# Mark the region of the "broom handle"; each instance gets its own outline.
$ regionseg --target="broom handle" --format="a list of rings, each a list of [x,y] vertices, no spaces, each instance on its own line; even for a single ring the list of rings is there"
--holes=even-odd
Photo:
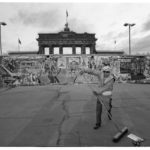
[[[103,101],[103,100],[100,99],[99,96],[94,94],[101,103],[105,108],[107,112],[107,113],[112,120],[114,124],[117,129],[117,130],[121,131],[119,126],[118,125],[114,120],[108,110],[106,106]],[[92,90],[90,91],[94,91],[92,87],[88,84],[88,87]],[[87,83],[86,77],[85,79],[84,75],[83,74],[83,76]]]

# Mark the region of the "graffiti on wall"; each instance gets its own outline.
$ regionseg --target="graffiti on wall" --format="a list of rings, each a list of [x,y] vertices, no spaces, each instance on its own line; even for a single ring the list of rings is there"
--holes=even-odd
[[[121,57],[120,60],[120,73],[124,74],[125,73],[130,73],[131,69],[130,65],[131,67],[131,58],[129,57]]]
[[[137,80],[145,78],[150,78],[150,58],[149,56],[141,57],[137,56],[131,57],[125,56],[121,57],[103,56],[96,55],[86,56],[85,55],[77,56],[73,55],[69,56],[49,56],[51,57],[37,55],[33,56],[12,56],[2,57],[1,62],[6,69],[13,73],[13,72],[20,73],[21,75],[19,80],[18,78],[18,83],[21,85],[34,85],[52,83],[57,83],[72,80],[79,74],[79,68],[89,68],[99,70],[101,70],[103,66],[107,65],[111,65],[110,66],[113,72],[119,76],[121,73],[121,81],[127,79],[125,80],[129,79],[129,74],[131,75],[131,79],[134,80],[138,79]],[[88,75],[86,75],[88,80],[92,82],[96,81],[95,77]]]
[[[144,74],[147,79],[150,79],[150,56],[146,56],[145,63],[145,69],[143,74]]]
[[[146,78],[146,76],[148,77],[149,72],[149,68],[147,64],[149,64],[149,62],[148,57],[144,56],[126,56],[121,58],[120,59],[120,72],[124,74],[124,73],[129,74],[131,75],[131,79],[134,80],[141,80],[145,78]]]

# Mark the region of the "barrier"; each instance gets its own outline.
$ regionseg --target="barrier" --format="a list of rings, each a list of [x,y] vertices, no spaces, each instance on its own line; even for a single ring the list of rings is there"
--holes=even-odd
[[[121,72],[126,70],[127,73],[131,75],[130,79],[129,76],[124,77],[124,73],[120,76],[119,81],[119,82],[124,83],[128,82],[131,78],[133,78],[132,72],[138,72],[139,70],[143,72],[144,77],[150,77],[150,59],[147,57],[130,57],[130,59],[126,56],[121,57],[117,56],[111,57],[113,56],[107,56],[107,57],[96,55],[62,55],[58,56],[53,55],[48,57],[43,55],[32,55],[30,56],[5,56],[0,58],[1,64],[3,64],[10,72],[15,73],[20,73],[20,79],[16,79],[18,80],[13,84],[20,85],[43,85],[53,83],[65,83],[63,82],[73,83],[74,81],[79,72],[79,68],[88,68],[100,70],[104,65],[109,64],[113,71],[114,72],[119,75]],[[87,80],[88,79],[89,83],[97,83],[97,79],[93,76],[89,75],[86,75]],[[78,76],[76,80],[75,81],[77,83],[86,83],[82,77],[83,76]],[[135,65],[138,61],[138,63],[142,62],[141,65],[142,66],[141,70],[137,66],[139,65]],[[0,83],[1,85],[2,87],[2,83]]]

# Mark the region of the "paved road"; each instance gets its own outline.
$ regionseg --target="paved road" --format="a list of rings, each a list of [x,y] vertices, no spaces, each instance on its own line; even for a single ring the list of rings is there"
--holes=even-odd
[[[71,85],[61,86],[55,85],[28,87],[19,87],[7,90],[2,88],[0,91],[0,146],[109,146],[133,146],[130,140],[126,136],[117,143],[112,143],[112,138],[117,132],[112,122],[107,117],[105,114],[105,110],[103,108],[102,127],[98,130],[93,130],[93,126],[95,122],[95,115],[96,99],[86,84],[80,84],[78,85]],[[145,140],[142,144],[142,146],[150,146],[150,135],[149,133],[150,129],[149,125],[150,121],[150,89],[150,85],[130,84],[115,84],[113,96],[113,107],[112,109],[113,117],[121,127],[127,126],[130,132],[144,138]]]

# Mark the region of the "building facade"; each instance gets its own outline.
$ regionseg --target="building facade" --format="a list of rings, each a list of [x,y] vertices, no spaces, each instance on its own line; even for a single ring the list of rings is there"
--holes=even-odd
[[[62,54],[95,54],[96,52],[95,48],[96,42],[95,34],[83,33],[77,33],[69,30],[68,23],[66,23],[65,26],[64,31],[62,31],[58,33],[40,33],[38,34],[39,36],[37,40],[38,42],[39,49],[38,54],[44,54],[48,55],[55,54],[61,55]]]

